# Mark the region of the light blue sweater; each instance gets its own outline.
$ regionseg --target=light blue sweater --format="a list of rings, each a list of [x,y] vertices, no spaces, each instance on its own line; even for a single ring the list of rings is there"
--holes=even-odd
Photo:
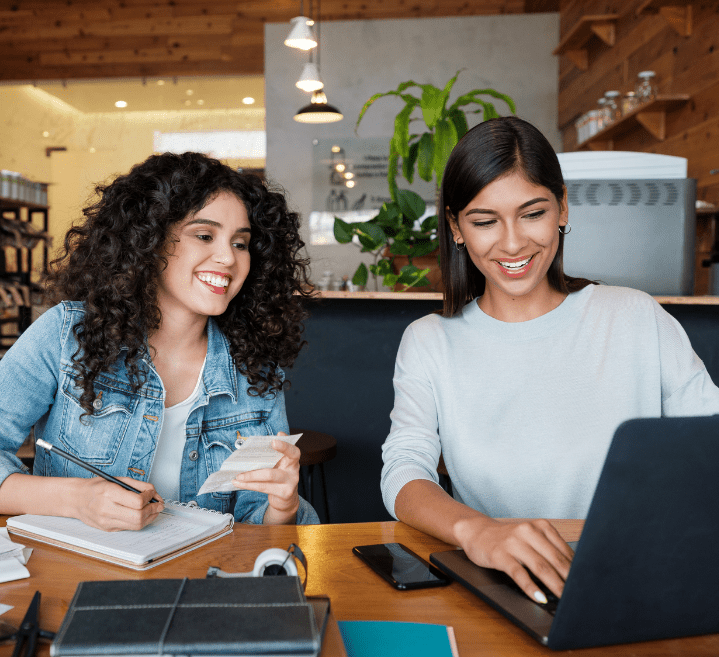
[[[503,323],[484,314],[473,300],[454,319],[431,315],[416,321],[406,329],[398,353],[394,377],[395,397],[391,431],[383,447],[382,493],[386,507],[394,515],[395,498],[404,484],[416,479],[438,481],[436,466],[442,452],[457,500],[492,517],[585,518],[614,430],[627,418],[719,414],[719,393],[680,325],[647,294],[626,288],[591,285],[568,296],[558,308],[534,320],[518,323]]]

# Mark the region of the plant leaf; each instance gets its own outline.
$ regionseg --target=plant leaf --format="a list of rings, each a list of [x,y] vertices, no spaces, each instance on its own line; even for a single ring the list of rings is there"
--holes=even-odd
[[[399,85],[397,90],[377,93],[372,96],[366,101],[361,110],[355,125],[355,133],[365,113],[374,102],[380,98],[388,96],[397,96],[411,98],[413,98],[418,104],[420,100],[410,94],[402,94],[403,91],[410,87],[415,86],[419,87],[422,86],[412,81],[408,81]]]
[[[389,273],[384,275],[383,281],[383,285],[392,288],[396,283],[399,278],[399,274]]]
[[[402,98],[407,99],[405,107],[399,112],[395,118],[395,130],[393,135],[391,148],[403,157],[409,157],[409,127],[410,115],[417,105],[417,99],[412,96],[407,95]]]
[[[338,243],[345,244],[351,242],[353,237],[353,231],[350,225],[338,217],[335,217],[334,226],[334,236]]]
[[[391,199],[396,202],[397,186],[396,180],[399,155],[392,147],[392,142],[390,142],[390,150],[388,162],[388,167],[387,178],[389,191]]]
[[[412,246],[404,241],[394,241],[390,246],[390,252],[394,255],[409,255],[412,250]]]
[[[435,135],[435,144],[433,168],[436,174],[438,188],[441,184],[442,178],[447,161],[452,150],[457,142],[457,132],[453,122],[446,119],[442,119],[437,123]]]
[[[363,235],[369,238],[379,247],[387,242],[387,237],[381,227],[375,223],[367,222],[360,222],[353,224],[355,231],[360,237]]]
[[[476,89],[458,97],[449,108],[449,112],[462,106],[473,103],[478,104],[482,104],[482,100],[477,97],[484,94],[504,101],[508,106],[512,113],[516,113],[516,107],[513,100],[508,96],[492,89]]]
[[[416,162],[420,143],[416,142],[409,146],[409,156],[402,159],[402,174],[407,181],[411,184],[413,182],[415,162]]]
[[[421,223],[420,227],[423,232],[427,233],[434,230],[438,230],[438,215],[433,215],[424,219]]]
[[[430,254],[438,247],[439,242],[438,238],[434,240],[419,242],[414,245],[410,254],[408,254],[410,258],[418,257]]]
[[[420,104],[424,120],[428,128],[431,129],[436,125],[437,121],[441,119],[447,98],[447,94],[432,85],[422,85],[423,91]]]
[[[461,109],[455,108],[449,112],[449,118],[454,124],[457,132],[457,136],[458,140],[466,133],[468,129],[468,125],[465,113]]]
[[[368,271],[367,267],[363,262],[358,267],[354,274],[352,278],[352,284],[360,286],[366,286],[368,278]]]
[[[409,218],[412,225],[423,215],[426,209],[426,205],[422,197],[410,190],[398,190],[397,195],[399,208],[405,218]]]
[[[424,133],[420,139],[418,147],[417,168],[419,176],[424,180],[428,182],[432,180],[432,173],[434,158],[434,141],[432,133]]]

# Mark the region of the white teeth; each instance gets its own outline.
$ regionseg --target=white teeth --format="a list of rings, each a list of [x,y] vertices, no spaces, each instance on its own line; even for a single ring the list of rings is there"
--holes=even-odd
[[[209,284],[216,287],[227,287],[229,284],[229,278],[225,276],[220,276],[212,274],[206,273],[200,273],[197,275],[200,280]]]
[[[506,268],[511,269],[518,269],[523,267],[527,265],[530,261],[532,257],[531,256],[525,260],[520,261],[511,263],[508,262],[498,261],[500,265]]]

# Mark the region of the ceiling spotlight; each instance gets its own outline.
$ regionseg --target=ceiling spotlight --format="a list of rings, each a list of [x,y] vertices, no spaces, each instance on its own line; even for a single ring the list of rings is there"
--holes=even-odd
[[[119,108],[123,108],[127,107],[127,102],[122,100],[120,100],[115,102],[115,107]]]
[[[246,105],[251,105],[255,103],[255,99],[253,97],[249,97],[249,96],[242,99],[242,103]]]
[[[310,104],[300,109],[294,117],[294,120],[304,123],[311,123],[315,124],[322,123],[327,123],[339,121],[344,118],[341,112],[336,108],[328,104],[326,94],[322,91],[314,91],[312,97]]]
[[[347,180],[345,184],[347,188],[353,188],[355,185],[355,181],[351,180]]]
[[[190,106],[191,105],[191,101],[188,99],[189,100],[185,100],[184,103],[186,106]]]
[[[165,83],[165,81],[161,79],[159,80],[157,80],[156,84],[159,86],[163,86]]]
[[[284,43],[286,46],[303,50],[309,50],[317,46],[317,42],[314,37],[310,28],[313,22],[305,16],[297,16],[291,20],[292,27],[290,32]]]
[[[204,105],[205,100],[199,99],[196,101],[198,105]]]
[[[336,145],[333,145],[331,148],[331,152],[334,153],[339,153],[341,149],[340,146]]]

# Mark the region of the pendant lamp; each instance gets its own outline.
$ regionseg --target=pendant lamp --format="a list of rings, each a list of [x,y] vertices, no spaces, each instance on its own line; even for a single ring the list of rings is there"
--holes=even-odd
[[[310,61],[304,65],[300,78],[296,83],[296,86],[306,92],[312,92],[322,89],[324,85],[320,78],[319,71],[317,67],[312,61],[311,51],[310,54]]]
[[[284,43],[286,46],[303,50],[309,50],[317,46],[317,42],[314,37],[310,28],[312,21],[306,17],[301,15],[291,19],[292,28]]]
[[[324,86],[319,77],[320,63],[320,43],[321,39],[320,28],[320,1],[318,0],[317,5],[317,67],[318,79],[320,86],[313,91],[310,103],[299,110],[294,116],[294,120],[303,123],[310,123],[315,124],[337,122],[344,118],[341,112],[335,107],[327,103],[327,97],[323,89]],[[302,76],[296,85],[299,86],[302,81]],[[312,53],[310,53],[310,65],[312,62]]]
[[[311,123],[315,124],[337,122],[344,118],[341,112],[335,107],[327,103],[327,98],[323,90],[313,92],[310,104],[301,108],[294,117],[294,120],[303,123]]]

